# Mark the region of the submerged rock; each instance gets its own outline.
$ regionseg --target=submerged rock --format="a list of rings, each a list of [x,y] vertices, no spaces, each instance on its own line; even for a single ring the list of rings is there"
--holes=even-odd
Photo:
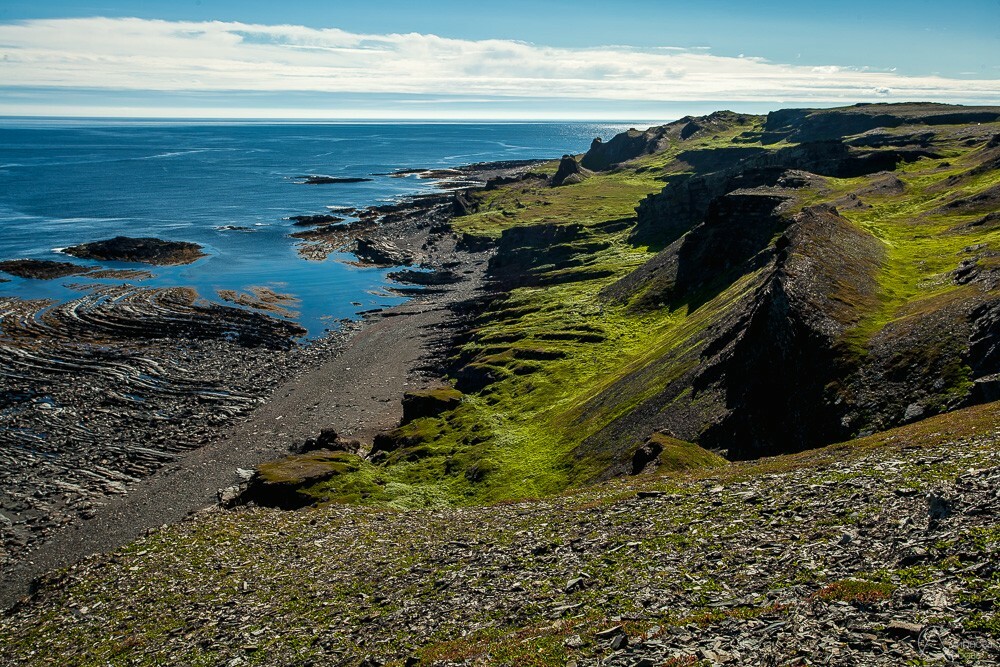
[[[309,185],[334,184],[342,184],[366,182],[374,181],[370,178],[358,177],[334,177],[322,175],[304,175],[296,177],[301,183]]]
[[[316,215],[299,215],[289,217],[289,220],[293,221],[295,226],[311,226],[329,224],[345,221],[344,218],[328,214],[318,214]]]

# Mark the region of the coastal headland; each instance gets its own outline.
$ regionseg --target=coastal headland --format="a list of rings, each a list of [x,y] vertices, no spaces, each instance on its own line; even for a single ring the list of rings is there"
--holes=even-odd
[[[293,323],[259,309],[197,302],[188,292],[135,289],[74,305],[7,304],[19,326],[4,325],[4,355],[32,370],[13,376],[24,438],[68,409],[87,411],[96,394],[126,405],[152,376],[162,405],[188,411],[135,437],[124,430],[148,410],[85,412],[106,431],[60,429],[86,446],[71,487],[41,484],[41,457],[16,467],[15,500],[40,519],[4,527],[18,551],[4,570],[13,607],[0,623],[1,657],[11,664],[132,662],[136,664],[553,665],[924,664],[935,661],[989,664],[1000,655],[997,503],[1000,388],[1000,108],[876,103],[833,109],[788,109],[761,116],[722,111],[595,141],[586,153],[539,163],[459,168],[452,189],[389,207],[330,213],[355,220],[304,219],[294,235],[307,259],[349,248],[359,262],[391,267],[411,301],[311,346],[295,346]],[[54,381],[89,331],[112,331],[118,344],[87,348],[86,369],[95,394],[77,402],[80,383]],[[184,331],[163,343],[134,327],[152,313],[183,314]]]

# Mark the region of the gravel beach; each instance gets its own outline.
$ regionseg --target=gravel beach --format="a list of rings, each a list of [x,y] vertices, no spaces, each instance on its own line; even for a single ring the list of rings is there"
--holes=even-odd
[[[241,309],[196,304],[190,295],[125,286],[114,300],[87,298],[47,311],[48,304],[12,301],[4,307],[17,314],[17,327],[6,324],[0,350],[4,356],[4,465],[0,477],[0,605],[7,607],[29,591],[34,578],[93,553],[110,550],[216,502],[219,489],[241,482],[239,472],[286,453],[326,428],[369,445],[374,435],[397,425],[404,391],[429,384],[435,353],[447,346],[454,327],[452,305],[471,298],[482,285],[485,253],[465,251],[446,223],[453,211],[452,196],[446,192],[377,208],[377,224],[363,227],[363,237],[333,229],[328,239],[312,237],[312,243],[365,244],[399,253],[421,268],[448,273],[448,284],[422,288],[400,284],[399,292],[413,297],[401,307],[367,313],[361,322],[342,322],[340,329],[306,345],[294,344],[295,324]],[[525,168],[519,165],[480,165],[462,173],[461,185],[469,185],[470,174],[481,180]],[[162,321],[176,321],[180,310],[187,319],[183,329],[163,335]],[[241,337],[226,336],[237,318]],[[40,431],[45,437],[25,440]]]

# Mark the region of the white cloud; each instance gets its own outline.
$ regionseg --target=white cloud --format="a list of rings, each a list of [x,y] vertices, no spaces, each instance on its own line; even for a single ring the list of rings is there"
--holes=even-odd
[[[715,56],[703,48],[684,50],[668,47],[643,50],[620,46],[577,49],[555,48],[502,40],[469,41],[415,33],[372,35],[288,25],[91,18],[42,20],[0,24],[0,86],[106,89],[130,91],[215,91],[416,94],[682,102],[702,100],[820,103],[872,100],[891,89],[893,98],[969,102],[995,100],[1000,94],[1000,81],[917,77],[831,65],[815,67],[773,63],[760,58]]]

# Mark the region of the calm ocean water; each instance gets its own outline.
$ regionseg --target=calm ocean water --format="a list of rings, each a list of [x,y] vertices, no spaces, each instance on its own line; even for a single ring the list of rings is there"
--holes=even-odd
[[[194,286],[204,298],[217,300],[217,290],[264,286],[298,297],[298,320],[315,336],[336,320],[366,309],[396,304],[402,300],[384,292],[386,270],[349,267],[334,256],[323,262],[306,261],[297,256],[289,216],[327,212],[327,207],[364,207],[435,189],[432,182],[372,175],[401,169],[446,167],[484,161],[557,157],[563,153],[584,151],[595,136],[610,137],[628,126],[600,124],[335,124],[32,120],[0,118],[0,259],[33,258],[97,264],[60,255],[56,249],[121,234],[190,241],[203,245],[210,256],[184,267],[151,267],[155,277],[141,284],[152,286]],[[99,283],[81,276],[45,281],[6,277],[12,281],[0,284],[0,295],[65,300],[81,295],[79,283]],[[374,178],[370,183],[304,186],[293,179],[304,174]],[[142,265],[100,262],[109,268],[149,268]],[[252,232],[219,229],[226,226],[250,227]]]

